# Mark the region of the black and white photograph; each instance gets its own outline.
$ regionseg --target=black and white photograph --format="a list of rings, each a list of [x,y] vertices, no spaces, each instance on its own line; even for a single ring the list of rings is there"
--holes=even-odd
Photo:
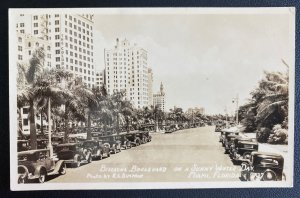
[[[276,8],[95,8],[9,9],[9,49],[10,169],[11,189],[15,191],[41,190],[118,189],[234,188],[293,187],[294,171],[294,109],[295,79],[295,7]]]

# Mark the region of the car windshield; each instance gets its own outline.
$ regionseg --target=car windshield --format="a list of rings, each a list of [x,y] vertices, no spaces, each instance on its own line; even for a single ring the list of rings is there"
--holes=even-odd
[[[31,154],[32,155],[29,154],[27,155],[22,155],[18,156],[18,161],[36,161],[36,156]]]

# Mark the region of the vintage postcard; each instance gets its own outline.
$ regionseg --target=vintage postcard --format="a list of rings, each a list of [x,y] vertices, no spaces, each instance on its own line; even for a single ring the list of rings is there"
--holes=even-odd
[[[295,8],[145,8],[9,9],[10,142],[11,190],[121,189],[217,188],[270,187],[293,187],[295,52]]]

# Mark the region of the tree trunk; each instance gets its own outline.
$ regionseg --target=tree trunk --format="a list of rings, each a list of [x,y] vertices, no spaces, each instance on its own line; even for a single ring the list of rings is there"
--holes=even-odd
[[[41,110],[41,134],[44,135],[43,126],[44,128],[43,119],[43,112]]]
[[[30,100],[29,114],[30,130],[30,145],[32,150],[38,149],[37,148],[37,138],[36,131],[35,116],[33,100]]]
[[[68,104],[66,104],[65,107],[65,112],[64,116],[65,126],[64,141],[64,143],[68,142],[69,130],[69,125],[68,121],[69,123],[68,110]]]
[[[119,119],[119,114],[117,114],[117,135],[119,135],[119,121],[120,117]]]
[[[91,140],[92,139],[91,132],[91,113],[92,112],[88,111],[87,126],[88,126],[87,131],[87,140]]]

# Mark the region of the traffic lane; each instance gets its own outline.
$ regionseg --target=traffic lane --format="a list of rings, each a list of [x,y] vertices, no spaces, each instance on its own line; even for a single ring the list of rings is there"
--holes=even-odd
[[[212,126],[192,129],[183,130],[168,134],[154,134],[151,142],[127,150],[123,150],[121,153],[113,155],[109,158],[98,161],[94,161],[90,164],[85,165],[78,168],[69,169],[66,175],[55,178],[49,182],[115,182],[164,181],[238,181],[239,173],[239,166],[233,166],[229,156],[224,154],[224,149],[218,141],[218,137],[219,133],[215,133]]]

